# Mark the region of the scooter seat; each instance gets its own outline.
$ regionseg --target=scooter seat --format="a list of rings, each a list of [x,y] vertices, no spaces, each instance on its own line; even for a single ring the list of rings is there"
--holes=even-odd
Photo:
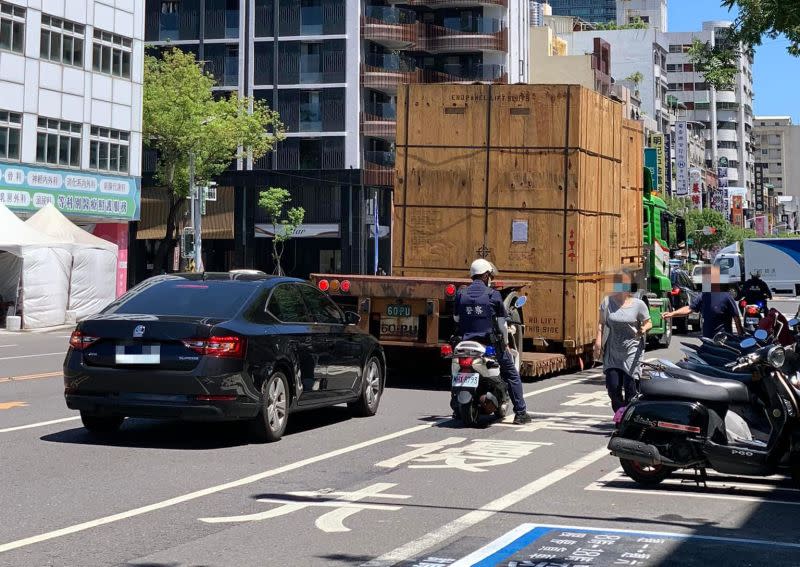
[[[655,378],[641,381],[640,390],[645,396],[674,398],[730,404],[731,403],[748,403],[750,399],[749,391],[744,383],[721,379],[702,381],[700,376],[696,375],[699,380],[660,378]],[[670,370],[668,374],[678,373],[676,371]],[[691,374],[687,371],[682,371]]]
[[[752,373],[738,373],[728,372],[717,367],[697,363],[689,361],[680,361],[677,365],[681,368],[690,372],[694,375],[698,375],[714,379],[719,379],[723,379],[740,382],[748,385],[752,383]],[[711,383],[716,383],[716,380]]]

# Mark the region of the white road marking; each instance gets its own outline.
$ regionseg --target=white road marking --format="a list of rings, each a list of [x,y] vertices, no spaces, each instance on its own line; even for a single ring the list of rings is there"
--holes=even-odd
[[[253,483],[339,456],[346,454],[433,427],[450,420],[449,418],[402,430],[353,445],[311,457],[233,481],[199,490],[159,502],[52,531],[0,545],[0,553],[6,552],[116,522],[180,504],[206,496]]]
[[[604,446],[594,451],[561,468],[551,472],[473,511],[467,513],[436,530],[424,535],[416,540],[399,547],[373,560],[362,564],[361,567],[386,567],[409,559],[418,555],[434,546],[442,543],[467,529],[520,502],[562,480],[609,455],[608,451]]]
[[[58,355],[63,356],[66,354],[64,350],[59,352],[44,353],[25,355],[20,355],[5,357],[0,357],[0,360],[8,360],[28,358],[32,358],[44,356],[53,356]]]
[[[544,388],[539,389],[523,394],[525,398],[537,395],[551,391],[569,386],[586,382],[585,378],[581,378],[577,379],[571,380],[565,382]]]
[[[80,416],[71,417],[58,419],[35,423],[31,424],[0,429],[0,433],[7,433],[22,430],[46,426],[70,421],[79,420]]]
[[[7,348],[19,346],[15,344],[3,344],[5,345],[0,345],[0,348]]]
[[[662,482],[663,488],[655,489],[648,489],[642,488],[624,474],[622,469],[617,469],[587,486],[584,490],[595,491],[666,496],[676,496],[752,502],[763,502],[773,504],[800,505],[800,500],[776,500],[768,497],[780,492],[789,493],[787,496],[795,497],[800,493],[800,489],[779,486],[754,482],[732,482],[730,478],[723,475],[713,473],[708,475],[707,487],[695,484],[692,479],[685,476],[669,477]],[[763,479],[778,482],[784,481],[783,477],[773,476]],[[611,483],[623,483],[628,486],[612,486]],[[732,489],[741,494],[731,494]]]

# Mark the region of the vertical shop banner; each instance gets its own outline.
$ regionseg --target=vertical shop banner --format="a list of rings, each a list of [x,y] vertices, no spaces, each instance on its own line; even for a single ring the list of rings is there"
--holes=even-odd
[[[658,194],[659,190],[659,183],[657,150],[654,148],[644,148],[645,167],[650,170],[653,186],[653,191]]]
[[[664,135],[660,133],[651,133],[649,137],[649,146],[656,150],[658,178],[658,183],[654,184],[662,195],[666,194],[666,187],[665,148]]]
[[[676,182],[676,189],[675,194],[678,196],[686,196],[689,192],[689,164],[688,141],[688,127],[686,121],[678,121],[675,125],[675,160]]]
[[[694,207],[702,210],[703,206],[702,174],[701,170],[694,168],[688,171],[688,178],[691,189],[691,200]]]
[[[666,161],[665,165],[666,191],[668,195],[672,196],[674,192],[673,174],[672,145],[671,135],[667,135],[665,138],[665,151]]]
[[[743,208],[743,197],[739,195],[732,196],[732,208],[731,213],[732,223],[736,226],[742,226],[744,221]]]
[[[755,228],[757,236],[761,237],[766,235],[766,216],[763,215],[755,217]]]
[[[722,194],[723,202],[723,212],[729,219],[730,204],[728,192],[728,159],[725,157],[720,157],[718,161],[717,178],[718,176],[718,188]]]
[[[754,193],[755,207],[756,213],[763,213],[765,210],[764,189],[763,166],[760,164],[756,164],[754,171],[754,180],[755,188]]]

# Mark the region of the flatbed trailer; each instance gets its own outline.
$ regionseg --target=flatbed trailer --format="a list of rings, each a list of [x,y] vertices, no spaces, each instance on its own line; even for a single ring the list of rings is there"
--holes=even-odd
[[[456,332],[456,324],[453,318],[455,299],[458,289],[471,283],[468,279],[429,278],[327,274],[312,274],[309,279],[344,309],[358,313],[361,318],[359,326],[377,338],[388,351],[390,365],[393,352],[424,351],[432,353],[439,352]],[[521,373],[523,377],[534,378],[556,373],[572,366],[567,356],[561,353],[523,352],[521,358]],[[530,282],[505,280],[495,282],[494,286],[504,298],[513,293],[523,295]],[[524,319],[520,324],[524,338]]]

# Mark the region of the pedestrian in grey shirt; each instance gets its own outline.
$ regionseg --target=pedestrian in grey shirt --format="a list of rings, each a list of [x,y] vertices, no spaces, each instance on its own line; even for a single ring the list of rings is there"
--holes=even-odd
[[[613,291],[602,302],[600,308],[600,322],[594,347],[596,354],[602,352],[603,368],[608,392],[614,412],[627,405],[636,394],[636,381],[640,376],[645,347],[645,334],[652,326],[648,307],[642,300],[632,297],[632,287],[630,275],[624,273],[614,276]]]

